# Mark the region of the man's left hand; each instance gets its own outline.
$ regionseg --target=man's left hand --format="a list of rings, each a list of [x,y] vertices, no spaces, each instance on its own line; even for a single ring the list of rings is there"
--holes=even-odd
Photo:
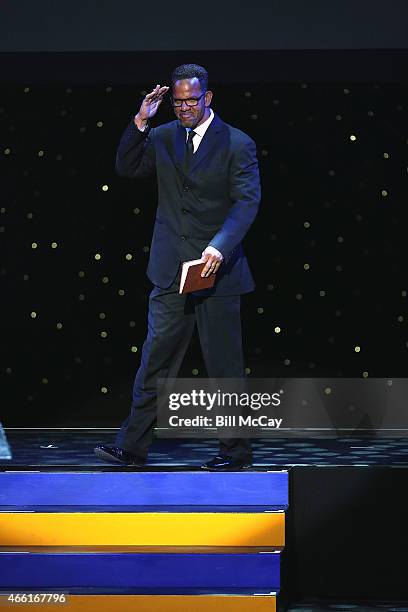
[[[222,254],[216,249],[213,247],[209,246],[202,252],[202,257],[206,263],[201,274],[202,277],[207,277],[211,274],[216,273],[220,266],[223,260]]]

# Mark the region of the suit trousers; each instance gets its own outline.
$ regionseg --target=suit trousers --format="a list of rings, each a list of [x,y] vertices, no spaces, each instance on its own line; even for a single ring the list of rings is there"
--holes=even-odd
[[[156,386],[158,378],[176,378],[197,323],[199,338],[208,377],[213,378],[243,378],[244,374],[240,308],[241,295],[225,296],[199,296],[199,294],[179,294],[180,270],[175,280],[167,290],[155,286],[149,295],[148,320],[148,332],[142,348],[141,362],[134,381],[132,402],[129,416],[125,419],[116,438],[116,445],[144,459],[147,457],[157,417],[157,393]],[[251,461],[252,455],[250,439],[241,438],[219,438],[220,454],[226,457]]]

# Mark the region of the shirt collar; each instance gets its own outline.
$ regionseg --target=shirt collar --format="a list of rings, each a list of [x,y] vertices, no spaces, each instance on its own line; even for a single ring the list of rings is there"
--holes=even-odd
[[[198,126],[194,128],[194,132],[202,138],[204,135],[214,117],[214,113],[212,109],[210,107],[210,114],[207,120]],[[187,134],[190,130],[190,128],[186,128]]]

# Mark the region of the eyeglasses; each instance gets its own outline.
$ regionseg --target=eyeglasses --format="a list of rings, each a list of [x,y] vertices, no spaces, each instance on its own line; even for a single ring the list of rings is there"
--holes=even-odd
[[[172,106],[177,107],[181,107],[184,101],[188,107],[196,106],[201,98],[205,95],[206,91],[197,98],[182,99],[178,99],[170,98]]]

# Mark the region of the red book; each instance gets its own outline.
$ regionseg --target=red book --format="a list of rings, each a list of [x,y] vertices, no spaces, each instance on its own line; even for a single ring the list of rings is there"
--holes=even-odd
[[[179,294],[197,291],[204,289],[210,288],[214,285],[216,274],[212,273],[207,277],[201,277],[201,273],[205,265],[203,258],[189,261],[183,263],[180,283]]]

